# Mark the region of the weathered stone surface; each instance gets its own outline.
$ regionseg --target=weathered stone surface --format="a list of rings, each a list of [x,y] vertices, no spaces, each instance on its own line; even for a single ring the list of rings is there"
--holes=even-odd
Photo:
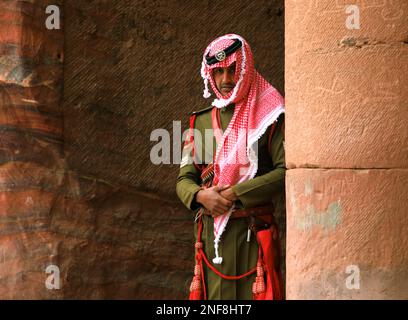
[[[404,1],[363,3],[359,4],[361,17],[361,30],[350,30],[346,28],[346,2],[332,1],[286,1],[286,84],[287,124],[286,158],[288,168],[303,167],[350,168],[408,168],[408,162],[408,92],[405,87],[408,80],[408,47],[406,42],[408,35],[408,16],[403,13],[408,11],[408,3]]]
[[[380,0],[366,1],[352,1],[342,0],[332,1],[328,0],[310,1],[300,1],[286,0],[285,5],[285,29],[286,33],[285,42],[286,58],[298,55],[299,51],[320,54],[331,52],[343,52],[345,47],[362,48],[368,46],[385,46],[405,42],[407,38],[407,16],[408,4],[405,0],[388,2]],[[345,9],[351,5],[357,5],[360,15],[360,29],[349,29],[346,25],[346,18],[352,14]]]
[[[46,266],[54,262],[59,253],[56,237],[50,229],[52,209],[58,197],[66,168],[63,157],[62,140],[62,119],[61,106],[63,33],[59,30],[49,31],[44,26],[46,1],[3,1],[0,5],[0,11],[4,19],[0,34],[0,50],[2,54],[0,60],[0,127],[2,134],[0,144],[0,298],[5,299],[17,298],[22,299],[63,297],[62,291],[47,290],[45,286],[46,275],[45,270]]]
[[[286,1],[285,14],[285,69],[286,103],[287,107],[286,122],[287,199],[288,216],[287,225],[287,299],[408,299],[407,215],[408,143],[407,75],[408,57],[407,36],[408,32],[407,1],[358,1],[361,26],[359,30],[347,30],[346,25],[348,1]],[[353,275],[346,273],[348,266],[357,266],[360,271],[360,288],[356,290],[345,286]]]
[[[16,177],[17,168],[9,168],[14,175],[12,188],[8,182],[9,173],[2,171],[3,182],[1,186],[8,190],[0,193],[1,204],[0,227],[0,296],[4,299],[20,298],[25,299],[53,298],[88,299],[120,298],[129,299],[182,299],[186,297],[192,269],[193,246],[191,214],[176,201],[166,201],[148,194],[144,194],[102,183],[96,180],[81,178],[72,173],[68,173],[56,181],[57,174],[49,170],[33,169],[33,166],[26,166],[32,169],[29,182],[26,176],[27,172]],[[44,269],[51,264],[57,265],[61,273],[61,290],[48,290],[44,284],[48,276]],[[47,191],[25,189],[27,184],[31,186],[43,186]]]
[[[398,169],[348,170],[295,169],[288,170],[286,187],[287,195],[287,298],[292,299],[408,299],[408,241],[407,230],[408,220],[406,199],[408,199],[408,170]],[[348,289],[346,282],[351,273],[346,273],[347,266],[356,265],[360,271],[360,289]]]

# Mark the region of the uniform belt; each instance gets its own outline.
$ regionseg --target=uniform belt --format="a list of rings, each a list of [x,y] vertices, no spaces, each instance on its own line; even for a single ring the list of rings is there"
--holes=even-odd
[[[274,209],[273,205],[269,205],[267,206],[262,206],[246,209],[239,209],[233,212],[232,213],[230,217],[231,219],[242,218],[250,217],[263,216],[273,216],[274,210]]]

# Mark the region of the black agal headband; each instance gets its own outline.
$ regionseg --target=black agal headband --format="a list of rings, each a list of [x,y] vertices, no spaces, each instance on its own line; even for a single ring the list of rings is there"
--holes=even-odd
[[[206,61],[207,65],[211,65],[222,61],[228,56],[233,53],[242,46],[242,42],[238,39],[235,39],[233,44],[230,45],[230,46],[223,50],[217,51],[214,56],[210,57],[208,52],[207,54],[206,59]]]

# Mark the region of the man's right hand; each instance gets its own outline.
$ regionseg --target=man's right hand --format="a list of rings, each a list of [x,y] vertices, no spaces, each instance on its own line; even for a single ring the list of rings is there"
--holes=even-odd
[[[204,206],[208,211],[212,212],[213,216],[218,216],[218,215],[227,213],[232,206],[233,202],[221,196],[220,192],[230,187],[228,186],[215,186],[209,188],[200,190],[196,196],[196,201]]]

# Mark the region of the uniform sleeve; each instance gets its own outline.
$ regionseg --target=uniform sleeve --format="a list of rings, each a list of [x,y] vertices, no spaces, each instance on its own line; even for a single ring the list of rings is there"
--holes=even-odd
[[[283,126],[284,116],[281,116],[278,121],[275,131],[271,140],[270,156],[273,164],[273,170],[267,173],[236,185],[232,187],[233,190],[242,204],[244,208],[248,208],[262,205],[271,201],[273,195],[278,192],[283,192],[285,185],[285,160]]]
[[[176,190],[177,195],[187,208],[191,210],[197,210],[200,206],[195,200],[196,193],[202,188],[199,185],[199,178],[200,174],[194,165],[189,164],[181,168],[177,179]]]
[[[191,210],[196,210],[201,206],[195,200],[196,193],[202,188],[199,185],[201,172],[194,166],[193,161],[192,151],[193,147],[191,141],[190,143],[188,137],[186,141],[183,148],[179,174],[177,178],[176,188],[176,192],[178,196],[183,203],[187,208]]]

